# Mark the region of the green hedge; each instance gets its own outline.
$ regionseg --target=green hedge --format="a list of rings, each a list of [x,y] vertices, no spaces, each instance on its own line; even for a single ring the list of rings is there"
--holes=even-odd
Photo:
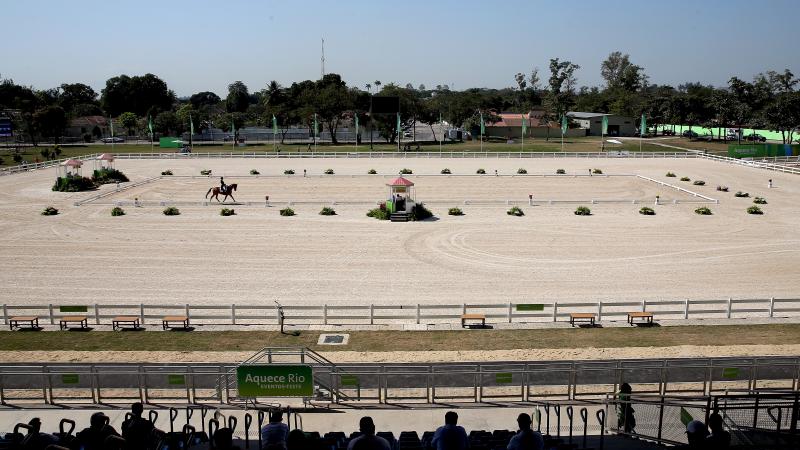
[[[712,211],[707,207],[702,207],[695,209],[695,211],[694,212],[699,215],[712,215]]]
[[[319,215],[327,216],[331,216],[336,215],[336,211],[333,208],[329,207],[324,207],[320,210]]]
[[[169,216],[175,216],[180,215],[180,210],[176,207],[168,207],[163,210],[163,214]]]
[[[54,207],[50,206],[47,206],[41,213],[41,215],[48,216],[57,215],[60,211]]]
[[[114,217],[118,216],[122,216],[126,214],[124,210],[120,207],[113,207],[111,211],[111,216],[115,216]]]
[[[220,212],[220,215],[223,216],[231,216],[236,215],[235,210],[233,209],[226,208],[222,208]]]
[[[433,213],[425,207],[423,203],[417,203],[412,207],[411,214],[411,220],[415,221],[419,221],[427,219],[433,217]]]
[[[161,174],[163,176],[172,176],[173,174],[173,172],[172,171],[168,169],[169,170],[162,171]]]
[[[379,208],[376,208],[369,210],[366,215],[369,217],[371,217],[375,218],[379,220],[387,220],[390,218],[390,214],[387,210]]]
[[[653,208],[647,207],[642,207],[641,209],[640,207],[639,213],[643,215],[655,215],[655,212]]]
[[[460,208],[456,207],[452,207],[454,208],[449,208],[448,213],[448,215],[456,216],[460,216],[464,215],[463,211]]]
[[[574,212],[575,215],[588,216],[592,215],[591,214],[591,210],[587,207],[583,206],[579,206]]]
[[[96,184],[104,184],[120,182],[127,182],[129,181],[128,177],[118,170],[113,168],[102,168],[95,171],[94,169],[92,179]]]
[[[286,208],[280,210],[280,215],[283,216],[293,216],[295,215],[295,211],[291,208],[290,207],[286,207]]]
[[[763,214],[763,212],[758,206],[752,205],[754,206],[751,206],[746,210],[748,214],[761,215]]]
[[[516,206],[514,206],[507,211],[507,215],[511,215],[519,217],[524,216],[524,213],[522,209]]]
[[[90,178],[78,176],[68,175],[65,177],[57,177],[57,178],[52,188],[53,191],[64,192],[77,192],[95,189],[96,185]]]

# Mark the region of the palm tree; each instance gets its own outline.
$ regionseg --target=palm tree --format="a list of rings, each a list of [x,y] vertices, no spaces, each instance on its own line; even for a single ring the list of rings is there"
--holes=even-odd
[[[367,82],[365,86],[369,93],[371,93],[371,90],[372,84],[368,83]]]
[[[376,86],[376,91],[379,91],[380,89],[381,83],[382,85],[381,81],[377,80],[374,82],[375,88]]]

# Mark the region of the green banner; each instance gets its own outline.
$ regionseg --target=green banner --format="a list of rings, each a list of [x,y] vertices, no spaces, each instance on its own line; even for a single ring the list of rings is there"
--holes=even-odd
[[[734,158],[770,157],[781,156],[796,156],[800,155],[800,145],[774,144],[753,144],[744,143],[740,144],[730,144],[728,147],[728,156]]]
[[[78,384],[79,382],[79,375],[77,374],[62,374],[61,378],[62,384]]]
[[[169,374],[168,377],[168,384],[171,385],[185,385],[185,375],[181,374]]]
[[[517,304],[516,306],[516,310],[519,311],[543,311],[544,309],[544,305],[542,304]]]
[[[496,373],[495,376],[495,380],[497,384],[509,384],[513,382],[512,377],[513,373]]]
[[[349,375],[341,375],[340,378],[340,384],[343,386],[358,386],[359,384],[359,380],[357,376]]]
[[[237,380],[239,397],[312,397],[314,385],[312,367],[304,365],[242,365],[237,368]]]
[[[88,312],[88,307],[84,305],[66,305],[64,306],[60,306],[59,308],[59,312],[64,313],[84,313]]]
[[[159,142],[159,148],[181,148],[183,144],[182,138],[178,137],[160,137]]]
[[[723,378],[727,378],[729,379],[736,378],[738,377],[740,373],[740,369],[738,368],[723,368],[722,374]]]

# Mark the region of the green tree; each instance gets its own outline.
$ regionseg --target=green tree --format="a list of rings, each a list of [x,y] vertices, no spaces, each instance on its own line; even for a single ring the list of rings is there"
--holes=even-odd
[[[204,91],[192,95],[189,100],[193,108],[199,110],[206,106],[214,106],[218,105],[221,101],[220,97],[216,94],[208,91]]]
[[[80,83],[73,83],[71,84],[65,83],[60,86],[59,104],[67,113],[70,117],[79,117],[88,114],[77,114],[83,112],[90,105],[99,110],[99,103],[97,99],[97,93],[90,86]]]
[[[243,113],[247,111],[250,101],[250,97],[247,86],[242,81],[236,81],[228,86],[228,94],[226,98],[226,111],[230,113],[235,112]]]
[[[101,100],[102,107],[110,116],[117,116],[128,110],[139,116],[144,116],[158,112],[170,110],[175,100],[175,94],[168,88],[166,83],[155,75],[149,73],[142,76],[132,76],[122,75],[108,79],[105,87],[102,91]]]
[[[165,111],[156,115],[154,119],[154,130],[161,135],[170,135],[179,134],[183,132],[185,128],[181,122],[178,119],[175,113],[171,111]]]
[[[127,129],[127,135],[132,136],[135,132],[137,128],[138,122],[138,118],[135,113],[129,112],[125,112],[120,115],[118,119],[120,123],[123,127]]]
[[[59,143],[64,130],[67,125],[67,117],[64,109],[59,106],[48,106],[36,111],[33,118],[38,125],[39,131],[45,136],[52,136],[55,143]]]

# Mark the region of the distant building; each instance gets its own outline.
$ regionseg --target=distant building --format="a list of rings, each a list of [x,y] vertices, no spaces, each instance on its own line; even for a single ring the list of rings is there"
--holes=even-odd
[[[611,114],[588,112],[568,112],[567,116],[581,128],[586,130],[588,136],[600,136],[602,129],[602,119],[604,115],[608,118],[608,127],[607,136],[632,136],[636,135],[636,125],[633,118]]]
[[[551,120],[544,120],[546,111],[542,109],[534,109],[527,113],[502,113],[496,114],[501,120],[492,124],[486,123],[486,135],[490,137],[502,137],[508,139],[517,139],[521,138],[523,120],[527,121],[527,130],[525,138],[561,137],[560,122]],[[572,128],[567,131],[566,136],[570,137],[585,136],[586,131],[582,129],[576,129]]]
[[[111,132],[108,128],[108,119],[102,116],[83,116],[71,120],[65,132],[65,137],[81,138],[85,135],[90,135],[93,141],[109,134]]]

